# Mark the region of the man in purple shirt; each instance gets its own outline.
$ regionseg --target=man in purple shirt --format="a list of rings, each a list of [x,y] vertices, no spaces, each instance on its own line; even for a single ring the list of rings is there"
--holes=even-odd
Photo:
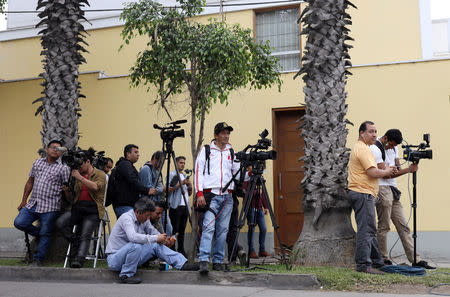
[[[51,140],[46,149],[47,157],[38,159],[34,162],[27,181],[25,185],[22,201],[18,207],[19,213],[14,222],[14,226],[18,229],[40,239],[37,250],[33,257],[33,260],[30,266],[41,266],[50,244],[51,236],[55,221],[59,213],[61,206],[61,195],[63,184],[69,181],[70,173],[70,168],[62,163],[61,158],[62,151],[60,148],[62,144],[59,140]],[[40,227],[33,226],[33,222],[39,219]],[[26,201],[31,192],[31,196],[28,202]]]

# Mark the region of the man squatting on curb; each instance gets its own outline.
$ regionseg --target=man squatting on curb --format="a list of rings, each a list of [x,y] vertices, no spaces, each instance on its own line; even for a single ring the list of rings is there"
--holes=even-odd
[[[162,234],[154,228],[150,221],[151,217],[155,215],[155,207],[154,202],[147,198],[140,198],[135,204],[134,209],[127,212],[121,215],[114,226],[109,238],[106,250],[108,266],[111,270],[119,271],[119,281],[123,283],[133,284],[137,284],[141,282],[140,278],[135,276],[138,266],[143,264],[152,258],[156,257],[164,261],[178,270],[198,270],[198,264],[191,264],[187,263],[187,259],[181,254],[168,248],[167,245],[171,244],[166,234]],[[157,221],[161,217],[152,220]],[[161,212],[156,215],[160,216]]]

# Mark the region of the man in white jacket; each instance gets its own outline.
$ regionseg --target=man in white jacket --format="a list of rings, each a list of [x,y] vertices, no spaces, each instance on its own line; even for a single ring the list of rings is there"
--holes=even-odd
[[[197,203],[197,207],[206,208],[202,226],[202,233],[199,250],[199,255],[200,273],[208,274],[209,258],[211,252],[213,235],[215,234],[215,239],[213,249],[213,256],[212,261],[214,270],[223,271],[222,263],[224,259],[225,251],[225,245],[233,203],[232,192],[235,183],[231,182],[228,188],[224,190],[224,186],[231,181],[233,174],[239,170],[239,163],[234,162],[234,155],[232,147],[229,143],[230,132],[234,129],[224,122],[219,122],[214,129],[214,139],[208,147],[203,147],[197,158],[195,166],[195,179]]]

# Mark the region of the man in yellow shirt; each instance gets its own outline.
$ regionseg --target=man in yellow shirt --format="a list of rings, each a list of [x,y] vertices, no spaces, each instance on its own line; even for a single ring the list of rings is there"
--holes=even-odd
[[[377,130],[373,122],[369,121],[364,121],[359,128],[359,136],[358,141],[353,147],[348,165],[348,181],[349,197],[352,207],[355,212],[355,216],[357,227],[355,257],[357,271],[374,274],[385,274],[371,266],[380,267],[384,265],[382,257],[378,249],[378,244],[376,234],[375,205],[375,200],[378,190],[378,178],[389,177],[396,173],[395,166],[382,169],[378,169],[375,159],[369,146],[375,143]]]

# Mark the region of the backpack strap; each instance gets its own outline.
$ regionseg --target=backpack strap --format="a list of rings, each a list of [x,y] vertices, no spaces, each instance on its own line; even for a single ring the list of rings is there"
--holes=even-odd
[[[205,160],[207,163],[208,171],[208,175],[210,175],[210,146],[208,145],[204,145],[205,151]],[[203,169],[203,176],[205,173],[206,163]]]
[[[382,158],[384,162],[385,160],[385,149],[379,140],[378,139],[375,143],[375,144],[380,150],[382,154]]]

